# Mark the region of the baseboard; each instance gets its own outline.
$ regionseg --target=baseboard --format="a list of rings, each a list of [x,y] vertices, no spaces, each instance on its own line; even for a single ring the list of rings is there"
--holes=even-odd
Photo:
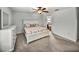
[[[18,33],[15,35],[19,35],[24,33]]]
[[[13,52],[14,48],[12,48],[6,51],[1,51],[4,52]]]
[[[9,50],[7,51],[9,52],[13,52],[14,48],[13,48]]]
[[[69,41],[75,43],[76,43],[76,40],[71,40],[61,36],[57,34],[53,33],[54,37],[64,40]]]

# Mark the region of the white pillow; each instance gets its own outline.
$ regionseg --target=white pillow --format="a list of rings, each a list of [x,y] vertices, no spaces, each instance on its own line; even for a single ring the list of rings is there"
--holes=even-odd
[[[25,27],[28,27],[26,28],[30,27],[30,25],[28,22],[26,25],[25,23]]]

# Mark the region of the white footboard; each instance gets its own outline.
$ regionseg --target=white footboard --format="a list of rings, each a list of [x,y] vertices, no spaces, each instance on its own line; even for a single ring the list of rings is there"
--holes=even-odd
[[[49,36],[49,31],[45,31],[47,32],[41,32],[30,34],[29,35],[25,34],[27,41],[27,45],[30,41],[31,42],[35,40],[37,40],[43,37],[48,36]]]

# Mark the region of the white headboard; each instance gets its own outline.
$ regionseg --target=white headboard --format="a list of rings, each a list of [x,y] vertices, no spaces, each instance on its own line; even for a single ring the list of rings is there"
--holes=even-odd
[[[25,20],[24,19],[23,24],[28,24],[26,23],[33,24],[39,24],[39,22],[37,21],[29,21]]]

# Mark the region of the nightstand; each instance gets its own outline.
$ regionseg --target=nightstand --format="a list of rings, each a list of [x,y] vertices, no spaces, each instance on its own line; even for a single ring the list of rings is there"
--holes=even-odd
[[[51,25],[49,24],[47,24],[47,29],[51,31]]]

